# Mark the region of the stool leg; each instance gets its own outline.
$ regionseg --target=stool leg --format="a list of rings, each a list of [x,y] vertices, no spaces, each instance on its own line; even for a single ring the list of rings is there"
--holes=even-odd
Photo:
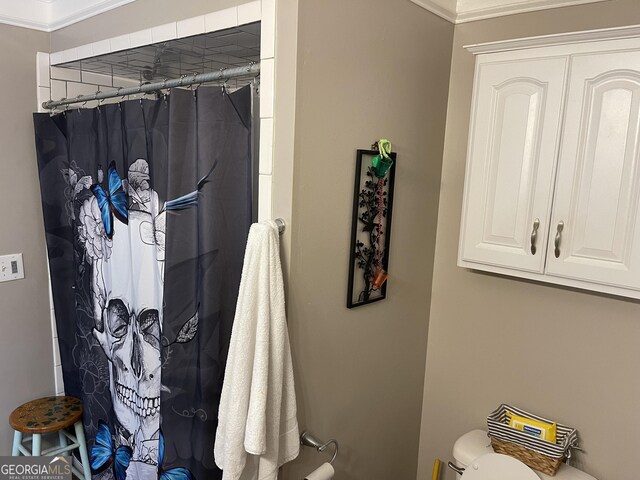
[[[32,456],[40,456],[41,452],[41,434],[33,434],[32,439]]]
[[[19,446],[21,445],[22,439],[22,432],[16,431],[14,431],[14,438],[12,452],[12,456],[19,456],[20,454]]]
[[[76,422],[74,426],[77,440],[79,447],[84,476],[84,480],[91,480],[91,472],[89,460],[87,450],[86,443],[82,421],[78,421],[80,422]]]
[[[64,434],[62,430],[58,432],[59,440],[59,444],[60,448],[64,448],[68,446],[68,443],[66,435]],[[65,452],[61,455],[65,455],[65,456],[69,455],[69,452]]]

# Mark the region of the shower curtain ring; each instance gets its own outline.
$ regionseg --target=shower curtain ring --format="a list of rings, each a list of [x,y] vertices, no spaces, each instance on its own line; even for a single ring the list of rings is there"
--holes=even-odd
[[[225,73],[224,73],[226,69],[223,67],[221,68],[220,69],[220,79],[222,82],[222,84],[221,89],[223,94],[227,93],[227,78],[225,78]]]
[[[194,73],[190,82],[190,88],[192,92],[194,99],[196,98],[196,91],[198,87],[197,83],[196,85],[196,81],[198,74],[196,73]]]
[[[118,107],[120,111],[122,110],[121,101],[122,103],[125,99],[126,95],[122,95],[120,101],[119,103],[118,101]],[[120,91],[124,88],[122,87],[118,87],[117,92],[116,92],[118,96],[120,95]]]

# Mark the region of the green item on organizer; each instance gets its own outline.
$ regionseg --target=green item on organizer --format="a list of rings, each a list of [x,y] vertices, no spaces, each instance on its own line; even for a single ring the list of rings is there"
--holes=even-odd
[[[375,173],[377,177],[382,178],[386,175],[393,163],[393,161],[389,154],[391,153],[391,142],[386,139],[380,139],[378,143],[379,155],[374,156],[372,160],[372,166]]]

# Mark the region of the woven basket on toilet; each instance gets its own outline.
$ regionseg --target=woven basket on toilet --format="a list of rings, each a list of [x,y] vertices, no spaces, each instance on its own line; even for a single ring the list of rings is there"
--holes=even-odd
[[[532,436],[509,426],[508,411],[520,416],[547,423],[555,423],[547,419],[508,405],[503,404],[487,417],[488,432],[494,451],[514,457],[521,461],[531,468],[551,476],[555,475],[561,464],[570,454],[570,449],[576,446],[578,439],[576,429],[557,423],[556,444]]]

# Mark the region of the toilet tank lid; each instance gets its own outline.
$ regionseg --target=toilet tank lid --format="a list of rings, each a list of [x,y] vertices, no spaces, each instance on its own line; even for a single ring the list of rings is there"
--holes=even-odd
[[[484,454],[493,452],[490,441],[486,431],[482,430],[473,430],[461,436],[455,443],[453,449],[453,457],[458,462],[458,466],[465,468],[473,460]]]
[[[453,449],[453,455],[459,467],[465,468],[475,459],[484,454],[493,452],[490,441],[486,431],[482,430],[473,430],[460,437],[455,443]],[[554,477],[549,476],[537,471],[534,472],[543,480],[596,480],[594,477],[582,471],[563,463]]]

